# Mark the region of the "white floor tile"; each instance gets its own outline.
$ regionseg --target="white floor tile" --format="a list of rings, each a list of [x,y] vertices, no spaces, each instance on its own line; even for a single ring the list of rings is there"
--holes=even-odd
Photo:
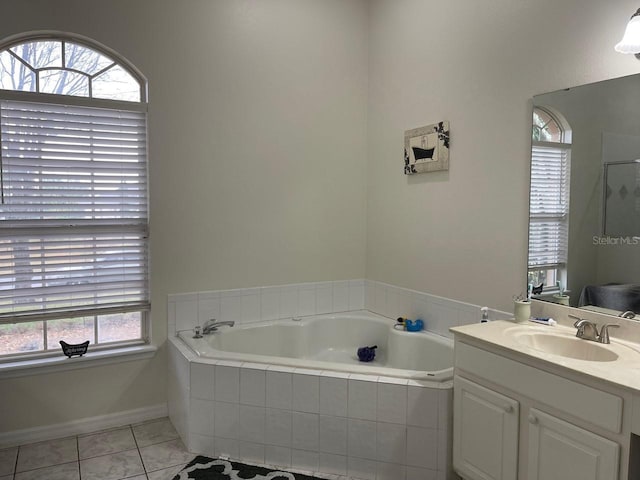
[[[78,460],[77,439],[72,437],[22,446],[19,448],[16,472],[21,472],[70,462]]]
[[[172,480],[175,476],[180,471],[184,468],[186,464],[184,465],[179,465],[147,473],[148,480]]]
[[[144,474],[144,470],[138,449],[87,459],[80,461],[80,471],[83,480],[117,480],[128,477],[137,475]]]
[[[95,434],[78,437],[78,447],[80,459],[85,459],[108,454],[116,453],[137,448],[130,426],[125,428],[106,431]]]
[[[194,455],[187,451],[180,439],[177,439],[145,447],[140,449],[140,455],[144,463],[146,471],[152,471],[174,466],[187,463],[192,459]]]
[[[16,474],[15,480],[79,480],[80,478],[78,461],[69,463],[33,470]],[[9,476],[4,478],[10,479],[13,477]]]
[[[11,448],[0,450],[0,476],[8,475],[14,473],[18,451],[18,447],[14,448]]]
[[[178,434],[168,418],[165,418],[148,422],[147,422],[133,426],[133,431],[138,447],[143,447],[171,440],[178,438]]]

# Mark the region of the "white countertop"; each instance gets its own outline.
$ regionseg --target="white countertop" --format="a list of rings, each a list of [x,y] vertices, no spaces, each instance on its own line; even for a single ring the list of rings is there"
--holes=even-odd
[[[619,359],[602,362],[576,359],[549,353],[527,346],[518,340],[518,335],[525,335],[529,333],[544,333],[575,338],[576,329],[560,325],[552,326],[541,325],[531,322],[517,323],[513,321],[498,320],[485,323],[481,323],[451,328],[457,340],[468,340],[481,342],[499,349],[504,349],[513,354],[524,356],[530,361],[541,361],[548,365],[556,366],[622,387],[640,394],[640,344],[620,340],[612,337],[610,345],[598,344],[598,346],[616,353]],[[578,340],[587,342],[589,340]]]

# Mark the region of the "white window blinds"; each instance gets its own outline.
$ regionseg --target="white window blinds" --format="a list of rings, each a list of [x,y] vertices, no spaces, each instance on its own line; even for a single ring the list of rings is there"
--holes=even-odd
[[[0,100],[1,191],[0,208],[0,321],[40,318],[63,318],[79,312],[94,314],[148,309],[147,181],[146,114],[142,112]]]
[[[569,178],[570,150],[568,145],[539,142],[534,142],[532,149],[530,203],[529,253],[528,264],[529,268],[552,267],[562,266],[567,263],[568,240],[569,196]]]

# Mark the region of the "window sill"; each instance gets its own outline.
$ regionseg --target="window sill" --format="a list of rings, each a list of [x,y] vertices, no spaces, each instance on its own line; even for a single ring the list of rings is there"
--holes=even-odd
[[[153,357],[157,351],[157,347],[153,345],[141,345],[131,347],[117,348],[88,353],[81,357],[75,357],[69,358],[60,356],[37,359],[19,360],[4,363],[0,363],[0,379],[11,378],[79,369],[145,359]]]

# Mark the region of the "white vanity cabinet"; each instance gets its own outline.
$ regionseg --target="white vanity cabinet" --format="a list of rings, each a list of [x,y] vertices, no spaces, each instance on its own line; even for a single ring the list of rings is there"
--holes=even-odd
[[[629,398],[614,388],[597,388],[598,384],[586,380],[582,384],[575,375],[563,376],[539,367],[535,362],[528,364],[516,355],[460,340],[456,334],[455,353],[453,456],[454,470],[466,480],[627,480],[630,431],[623,421],[623,406]]]
[[[530,424],[528,438],[528,480],[583,480],[588,479],[599,480],[618,479],[619,445],[614,442],[531,407],[527,419]]]
[[[517,480],[517,470],[519,405],[517,401],[461,377],[456,376],[454,383],[454,436],[458,441],[454,442],[454,457],[457,461],[457,471],[471,479],[494,480]]]

